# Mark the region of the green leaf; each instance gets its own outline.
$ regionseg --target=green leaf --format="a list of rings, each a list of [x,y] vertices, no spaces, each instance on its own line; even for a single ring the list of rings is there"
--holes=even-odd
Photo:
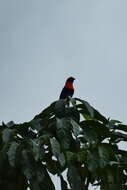
[[[48,190],[55,190],[55,188],[50,176],[49,175],[45,166],[41,164],[40,166],[40,163],[37,167],[37,179],[39,183],[41,190],[45,189]],[[38,172],[39,170],[39,174]]]
[[[80,176],[76,167],[72,166],[68,168],[67,176],[70,186],[73,190],[84,189],[85,189],[84,184],[84,180],[82,180]]]
[[[118,124],[123,123],[121,121],[117,120],[110,120],[111,122],[115,124]]]
[[[75,153],[68,151],[66,153],[67,162],[70,163],[68,162],[72,162],[72,163],[76,161],[77,157]]]
[[[115,183],[117,184],[109,184],[109,189],[107,190],[126,190],[126,186],[124,189],[124,185],[117,183],[119,184]]]
[[[106,123],[106,127],[111,128],[109,129],[114,129],[118,126],[117,125],[121,123],[120,121],[116,120],[109,120],[107,124]]]
[[[38,162],[34,163],[35,167],[34,168],[34,174],[33,178],[29,180],[30,184],[30,188],[33,190],[40,190],[44,189],[44,190],[46,189],[51,190],[55,190],[55,188],[49,175],[47,171],[45,166],[40,163],[36,163]]]
[[[87,142],[88,141],[90,143],[98,143],[99,141],[98,135],[97,134],[92,128],[88,127],[84,127],[83,130],[83,136]]]
[[[68,149],[70,147],[71,141],[71,132],[72,126],[70,122],[70,119],[68,118],[60,118],[62,119],[57,118],[56,122],[56,126],[57,130],[56,132],[60,142],[61,142],[65,149]]]
[[[61,171],[61,166],[58,161],[54,160],[51,158],[47,158],[46,161],[47,168],[50,173],[54,175],[58,174],[62,172],[64,171],[62,169]]]
[[[30,122],[31,124],[31,128],[35,130],[36,129],[38,131],[42,129],[42,125],[40,124],[42,120],[43,119],[37,118],[39,119],[34,119]]]
[[[63,166],[65,165],[65,157],[63,153],[61,152],[59,143],[55,138],[51,138],[53,139],[50,139],[51,146],[53,154],[59,161],[62,167]]]
[[[41,190],[41,189],[37,180],[33,179],[35,180],[30,180],[30,189],[35,190]]]
[[[106,119],[107,118],[103,116],[99,111],[94,108],[93,107],[94,111],[94,118],[92,118],[92,119],[100,121],[104,123],[107,123],[109,121]]]
[[[110,133],[109,134],[109,129],[103,124],[98,121],[92,120],[87,120],[80,122],[80,125],[83,130],[85,134],[84,133],[85,137],[87,135],[87,131],[91,133],[91,139],[89,139],[90,142],[93,138],[94,140],[94,141],[98,142],[99,141],[101,142],[102,140],[109,137]]]
[[[104,123],[107,123],[109,121],[105,118],[107,117],[105,117],[95,109],[94,110],[94,118]]]
[[[106,143],[102,143],[104,144],[100,144],[98,147],[98,151],[100,159],[100,167],[103,168],[112,164],[114,163],[112,162],[116,163],[115,153],[114,148],[115,147]]]
[[[80,114],[76,107],[68,107],[70,108],[66,108],[66,118],[69,117],[67,118],[71,118],[78,123],[79,123],[80,119]]]
[[[127,168],[127,151],[123,150],[118,150],[118,154],[119,153],[118,159],[120,163],[120,165],[122,165]]]
[[[71,103],[73,106],[74,107],[76,107],[76,99],[71,97],[69,99]]]
[[[110,158],[110,154],[107,148],[107,147],[102,144],[103,145],[98,146],[98,150],[100,158],[100,167],[103,168],[108,165],[109,165]]]
[[[66,110],[67,108],[66,107],[67,101],[63,99],[62,99],[58,101],[56,101],[54,109],[54,114],[55,112],[56,117],[61,118],[65,117],[66,115]]]
[[[93,173],[93,172],[97,172],[96,171],[99,167],[99,159],[98,150],[94,148],[94,149],[91,148],[88,152],[87,156],[87,160],[88,166],[89,171]]]
[[[47,133],[45,134],[44,134],[40,136],[39,137],[39,143],[40,145],[43,144],[41,145],[45,144],[48,145],[50,141],[51,134]]]
[[[94,110],[92,106],[86,101],[82,100],[78,98],[75,98],[76,100],[81,102],[85,107],[88,111],[89,114],[93,119],[94,115]]]
[[[32,151],[35,159],[37,162],[40,158],[40,156],[41,152],[39,151],[41,151],[39,145],[35,140],[32,140],[30,141],[32,146]]]
[[[69,139],[71,128],[72,130],[72,126],[69,118],[63,118],[61,119],[57,118],[56,122],[57,120],[56,124],[57,130],[57,134],[60,139],[61,140],[65,138],[65,137],[69,137],[67,138]]]
[[[125,131],[123,132],[127,132],[127,125],[120,124],[116,126],[115,129]]]
[[[76,137],[81,134],[81,129],[79,124],[72,119],[71,118],[71,123],[73,127],[73,132],[75,136]]]
[[[86,162],[87,158],[87,154],[86,150],[83,150],[77,153],[77,160],[81,163],[82,163]]]
[[[91,117],[93,118],[94,116],[94,110],[88,102],[84,101],[83,102],[87,108],[89,112]]]
[[[110,131],[110,143],[117,143],[121,141],[127,141],[127,135],[119,132],[112,131],[111,133]]]
[[[16,152],[19,145],[18,143],[14,141],[15,142],[12,142],[7,153],[8,155],[9,162],[12,167],[16,166],[15,165],[16,157]]]
[[[64,153],[63,152],[59,154],[58,159],[61,166],[64,167],[66,162],[65,159]]]
[[[5,125],[9,128],[10,127],[13,127],[15,125],[14,121],[10,121]]]
[[[104,123],[107,123],[108,121],[106,118],[95,109],[91,106],[90,105],[89,103],[83,100],[76,98],[75,97],[76,100],[81,102],[83,104],[80,104],[76,105],[76,106],[79,111],[83,116],[86,120],[87,119],[91,120],[91,119],[100,121]]]
[[[22,153],[22,162],[23,168],[22,166],[23,173],[29,181],[30,179],[31,181],[32,177],[36,176],[35,175],[34,173],[35,173],[33,166],[33,163],[32,165],[27,151],[28,150],[23,150]]]
[[[51,138],[50,141],[53,154],[56,158],[58,157],[61,151],[60,152],[60,147],[59,143],[55,138]]]
[[[10,139],[12,135],[12,129],[7,128],[3,130],[2,134],[2,138],[4,142],[8,142]]]
[[[52,104],[45,109],[39,114],[34,117],[34,119],[43,119],[41,118],[45,119],[43,118],[47,119],[45,118],[51,118],[54,114],[54,107],[56,102],[53,102]]]
[[[63,128],[63,138],[65,136],[67,132],[71,129],[71,125],[70,120],[69,118],[63,118],[61,119],[57,118],[57,124],[56,122],[57,128],[57,130],[62,130]]]
[[[67,183],[64,179],[62,175],[60,175],[61,186],[61,190],[68,190]]]

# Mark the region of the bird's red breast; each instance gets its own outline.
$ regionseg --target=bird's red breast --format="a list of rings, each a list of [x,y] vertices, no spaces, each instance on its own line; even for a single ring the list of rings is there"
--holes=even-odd
[[[68,81],[65,83],[65,87],[69,89],[74,89],[73,84],[73,82]]]
[[[70,77],[66,80],[65,87],[70,89],[74,89],[73,84],[73,83],[75,79],[74,77]]]

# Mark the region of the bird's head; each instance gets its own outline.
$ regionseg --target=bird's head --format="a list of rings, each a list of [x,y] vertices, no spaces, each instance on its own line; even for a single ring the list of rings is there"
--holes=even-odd
[[[66,81],[65,85],[67,87],[65,88],[73,89],[74,87],[73,88],[73,83],[75,79],[74,77],[69,77]]]
[[[70,82],[73,83],[75,79],[74,77],[69,77],[66,81],[66,82]]]

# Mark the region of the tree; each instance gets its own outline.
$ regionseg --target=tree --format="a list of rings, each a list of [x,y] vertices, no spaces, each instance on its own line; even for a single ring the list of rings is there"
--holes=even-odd
[[[100,186],[101,190],[114,190],[126,189],[127,177],[127,151],[119,149],[118,143],[122,141],[127,142],[127,126],[122,124],[120,121],[108,119],[101,114],[86,101],[76,98],[72,98],[69,100],[60,100],[53,103],[39,114],[34,117],[31,121],[20,124],[16,124],[12,121],[6,124],[4,122],[0,127],[0,190],[25,190],[29,187],[32,190],[56,190],[50,176],[50,174],[59,176],[61,183],[61,190],[85,190],[89,189],[89,183],[96,187],[96,186]],[[66,177],[62,174],[65,170],[67,174],[67,182],[64,178]]]

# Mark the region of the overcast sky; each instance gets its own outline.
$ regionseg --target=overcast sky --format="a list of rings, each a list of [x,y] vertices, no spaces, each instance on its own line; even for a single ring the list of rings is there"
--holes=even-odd
[[[58,98],[65,81],[68,76],[72,76],[76,77],[75,86],[75,96],[86,100],[103,114],[114,119],[118,119],[127,124],[126,110],[127,108],[126,104],[127,94],[126,84],[127,72],[127,0],[0,0],[0,85],[1,89],[0,96],[0,120],[8,121],[13,120],[18,123],[30,120],[43,109]]]

